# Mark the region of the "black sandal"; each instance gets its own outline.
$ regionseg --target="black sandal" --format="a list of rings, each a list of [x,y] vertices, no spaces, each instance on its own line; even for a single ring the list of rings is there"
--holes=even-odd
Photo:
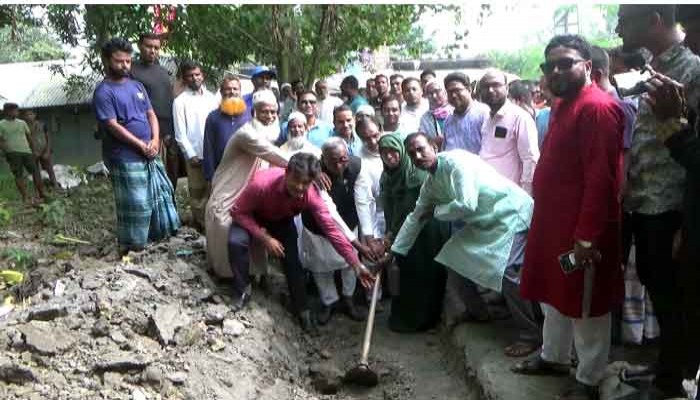
[[[517,374],[530,375],[564,376],[569,375],[570,367],[569,365],[551,362],[543,360],[539,354],[535,357],[533,357],[518,363],[511,367],[511,371]]]

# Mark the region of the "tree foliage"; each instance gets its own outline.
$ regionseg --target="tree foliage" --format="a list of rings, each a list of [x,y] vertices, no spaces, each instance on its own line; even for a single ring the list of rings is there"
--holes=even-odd
[[[517,75],[524,79],[537,79],[542,75],[538,65],[544,61],[544,50],[546,42],[551,38],[551,34],[541,36],[536,43],[513,51],[492,51],[486,55],[495,67]],[[617,21],[618,4],[606,4],[604,5],[594,5],[593,10],[601,16],[604,22],[604,26],[595,28],[588,25],[583,25],[585,28],[582,34],[591,44],[604,48],[611,48],[621,45],[621,40],[615,32]],[[577,5],[561,5],[555,11],[553,17],[555,21],[562,19],[566,13],[575,13]]]
[[[306,4],[234,5],[225,4],[211,5],[190,5],[162,6],[165,10],[174,7],[174,20],[158,21],[154,16],[155,5],[47,5],[49,22],[65,43],[75,45],[84,40],[89,46],[88,62],[97,67],[99,45],[112,36],[118,35],[135,41],[139,34],[151,30],[157,21],[165,24],[168,30],[164,48],[178,57],[196,59],[209,69],[224,69],[241,62],[251,61],[276,66],[281,80],[302,79],[309,84],[316,77],[331,73],[346,62],[354,53],[364,47],[375,48],[382,45],[410,44],[417,38],[411,31],[421,12],[431,7],[438,9],[447,6]]]
[[[51,60],[63,57],[64,53],[57,41],[52,38],[42,29],[34,26],[19,25],[16,29],[13,40],[13,28],[9,26],[0,28],[0,43],[4,43],[0,48],[0,63],[7,63]]]

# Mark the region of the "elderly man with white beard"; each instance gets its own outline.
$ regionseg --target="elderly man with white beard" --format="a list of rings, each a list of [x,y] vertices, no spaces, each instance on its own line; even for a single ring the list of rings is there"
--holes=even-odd
[[[306,116],[300,112],[292,112],[289,117],[287,123],[287,130],[288,136],[287,141],[279,148],[290,156],[299,152],[304,152],[313,154],[319,159],[321,155],[321,150],[309,141],[307,135],[308,129]]]
[[[269,164],[279,167],[286,167],[288,156],[272,143],[279,136],[279,124],[277,118],[278,103],[275,96],[271,90],[260,90],[253,93],[252,99],[254,112],[254,118],[238,130],[229,141],[225,149],[220,163],[214,174],[211,184],[211,195],[207,204],[205,218],[207,237],[207,258],[209,266],[217,276],[231,278],[232,273],[228,252],[228,238],[231,222],[230,208],[256,171],[267,168]],[[259,275],[267,269],[262,248],[253,246],[252,251],[255,261],[251,266],[251,275]]]

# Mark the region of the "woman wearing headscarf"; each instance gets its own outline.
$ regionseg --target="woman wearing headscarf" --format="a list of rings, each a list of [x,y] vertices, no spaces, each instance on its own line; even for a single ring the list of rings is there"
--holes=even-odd
[[[433,219],[422,230],[414,246],[406,256],[396,256],[396,261],[400,269],[400,294],[393,298],[389,323],[392,330],[399,332],[412,332],[430,329],[437,323],[440,317],[446,277],[445,267],[433,260],[449,237],[449,229],[446,223]],[[419,196],[421,186],[427,177],[427,172],[415,168],[405,150],[401,135],[396,133],[382,136],[379,143],[380,154],[384,165],[384,171],[381,178],[381,198],[383,202],[387,229],[384,240],[386,248],[390,248],[393,241],[406,217],[413,209]]]

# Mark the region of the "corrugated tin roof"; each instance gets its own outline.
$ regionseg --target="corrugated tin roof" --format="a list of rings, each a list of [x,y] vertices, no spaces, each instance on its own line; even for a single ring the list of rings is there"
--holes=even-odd
[[[75,59],[65,61],[60,60],[26,63],[0,64],[0,76],[10,77],[10,79],[3,79],[0,83],[0,107],[6,102],[10,101],[16,103],[22,108],[40,108],[90,104],[95,87],[103,78],[102,74],[87,68],[82,68],[80,61]],[[62,75],[51,71],[58,66],[62,67],[67,77],[73,74],[84,77],[83,84],[76,86],[74,93],[65,93],[67,79]],[[175,60],[171,57],[161,55],[161,64],[175,77],[177,66]],[[242,93],[246,93],[253,90],[252,83],[245,75],[237,74],[241,79]]]
[[[101,79],[100,75],[91,70],[83,71],[78,60],[56,60],[41,62],[5,64],[0,64],[0,75],[12,79],[4,79],[0,85],[1,96],[5,98],[3,102],[11,101],[16,103],[22,108],[36,108],[80,104],[85,104],[91,101],[92,93],[97,82]],[[51,70],[61,66],[67,75],[76,74],[86,77],[85,85],[81,85],[80,89],[71,96],[67,95],[64,88],[67,79]]]

